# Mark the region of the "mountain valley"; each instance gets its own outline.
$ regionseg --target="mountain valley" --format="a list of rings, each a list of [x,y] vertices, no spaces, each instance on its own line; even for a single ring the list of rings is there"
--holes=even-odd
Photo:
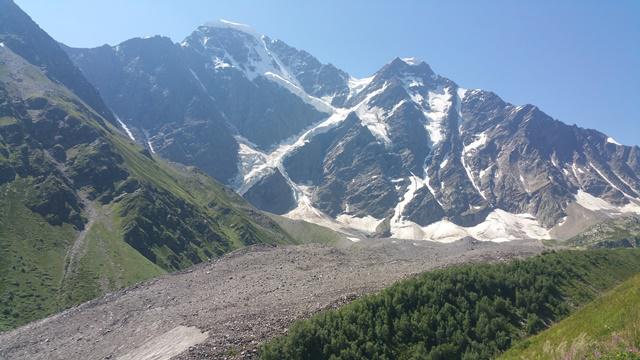
[[[86,48],[70,47],[54,39],[12,0],[0,1],[0,359],[361,359],[380,358],[425,359],[519,357],[578,359],[572,349],[609,356],[640,356],[636,313],[627,309],[636,297],[640,257],[640,147],[622,145],[605,133],[564,123],[532,104],[513,105],[491,91],[467,88],[435,72],[428,63],[414,57],[395,57],[367,77],[357,78],[331,64],[243,24],[222,20],[201,24],[178,43],[166,36],[135,37],[115,45]],[[605,342],[624,337],[612,347]]]

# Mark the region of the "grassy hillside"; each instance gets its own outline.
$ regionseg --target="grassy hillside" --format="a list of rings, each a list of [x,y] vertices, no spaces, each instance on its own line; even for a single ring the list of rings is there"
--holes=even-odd
[[[308,320],[298,322],[288,331],[288,335],[271,341],[262,348],[261,355],[262,359],[491,359],[508,349],[518,340],[543,330],[545,326],[565,317],[573,310],[596,297],[601,292],[640,272],[640,250],[616,250],[567,251],[547,254],[512,263],[466,265],[430,272],[399,283],[377,294],[362,298],[338,310],[324,312]]]
[[[166,273],[166,271],[146,258],[123,240],[121,221],[117,214],[117,206],[103,206],[98,210],[97,219],[87,230],[86,241],[82,250],[83,254],[76,260],[77,264],[71,270],[60,284],[58,305],[61,308],[97,297],[111,290],[122,288],[153,277]]]
[[[62,274],[62,266],[67,249],[74,237],[75,232],[72,225],[52,226],[39,215],[34,213],[24,205],[24,191],[26,185],[18,181],[13,184],[7,184],[0,186],[1,197],[0,206],[0,273],[0,331],[22,323],[27,319],[33,319],[58,310],[58,292]]]
[[[582,359],[640,359],[640,275],[636,275],[583,307],[570,316],[537,335],[523,341],[515,346],[503,355],[500,359],[561,359],[565,360]]]
[[[246,245],[261,243],[275,244],[296,242],[278,224],[250,206],[241,198],[195,169],[175,168],[136,145],[66,88],[49,80],[43,72],[5,47],[0,50],[0,212],[0,331],[9,329],[119,288],[171,271],[182,269]]]

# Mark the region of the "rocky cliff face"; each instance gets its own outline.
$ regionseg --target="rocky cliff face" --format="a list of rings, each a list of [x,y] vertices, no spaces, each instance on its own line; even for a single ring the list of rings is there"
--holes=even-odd
[[[108,104],[119,114],[125,113],[128,126],[150,138],[157,152],[173,160],[196,165],[229,184],[262,209],[339,228],[393,237],[448,241],[471,235],[482,240],[507,240],[526,238],[569,237],[600,218],[639,211],[640,168],[638,162],[639,147],[624,147],[600,132],[562,124],[532,105],[516,106],[487,91],[463,88],[436,73],[425,63],[412,58],[394,59],[370,78],[357,79],[329,64],[324,64],[306,52],[259,34],[245,25],[223,21],[200,27],[178,45],[161,38],[131,40],[113,48],[70,50],[73,59],[105,95]],[[156,91],[160,95],[153,102],[160,108],[171,106],[183,109],[197,97],[202,104],[199,128],[190,131],[184,110],[175,114],[169,126],[164,111],[150,115],[142,105],[148,101],[129,101]],[[100,51],[129,59],[115,66],[103,56],[89,56]],[[154,51],[140,51],[155,42]],[[191,91],[183,91],[185,81],[191,84]],[[107,70],[115,76],[100,77]],[[164,68],[165,80],[158,74]]]
[[[224,182],[234,177],[237,171],[238,146],[222,113],[218,110],[214,101],[202,86],[197,76],[188,66],[180,49],[167,38],[153,37],[145,39],[131,39],[114,48],[107,46],[88,50],[66,49],[78,65],[99,90],[118,117],[118,121],[125,127],[130,137],[149,149],[173,161],[195,165]]]

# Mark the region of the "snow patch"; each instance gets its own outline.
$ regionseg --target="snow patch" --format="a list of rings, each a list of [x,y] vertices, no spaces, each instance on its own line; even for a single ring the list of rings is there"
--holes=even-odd
[[[199,329],[195,327],[188,327],[180,325],[160,335],[153,337],[144,343],[139,347],[117,358],[120,360],[168,360],[176,356],[194,346],[205,341],[208,337],[208,332],[203,332]]]
[[[616,209],[616,207],[605,200],[594,196],[580,189],[575,196],[575,200],[577,204],[589,210],[594,211],[612,211]]]
[[[568,218],[568,216],[566,216],[562,218],[556,225],[556,227],[561,227],[567,222]]]
[[[611,137],[608,137],[606,141],[608,142],[606,143],[610,143],[618,146],[622,146],[622,144],[621,144]]]
[[[259,167],[265,164],[267,160],[267,155],[255,149],[255,145],[251,144],[248,140],[240,136],[235,136],[236,139],[239,145],[239,149],[238,153],[239,157],[239,172],[243,178],[243,183],[245,180],[245,176],[251,172],[251,170]]]
[[[298,203],[297,207],[285,215],[287,217],[301,220],[312,221],[317,224],[327,226],[331,228],[335,228],[335,221],[313,206],[311,202],[311,188],[304,186],[298,186],[300,193],[297,199]]]
[[[300,185],[295,186],[298,205],[296,208],[283,216],[296,220],[302,220],[326,227],[345,235],[360,239],[361,234],[357,230],[368,232],[374,232],[377,226],[382,220],[378,220],[372,217],[359,218],[345,215],[340,218],[344,223],[332,218],[320,210],[314,207],[311,200],[312,196],[312,187]]]
[[[630,200],[630,202],[624,206],[620,208],[620,211],[624,213],[633,213],[640,214],[640,202],[637,200]]]
[[[424,183],[436,201],[440,206],[444,208],[443,204],[441,203],[436,194],[436,193],[435,189],[431,186],[430,181],[430,179],[427,173],[427,171],[425,168],[425,176]],[[444,183],[441,183],[441,188],[443,189],[444,187]]]
[[[482,133],[477,135],[475,140],[469,144],[465,146],[464,145],[463,153],[466,154],[472,151],[475,151],[487,144],[488,137],[485,131]]]
[[[223,69],[232,67],[232,65],[228,63],[224,62],[224,60],[220,58],[216,57],[215,59],[214,57],[214,68],[217,69]]]
[[[361,108],[356,112],[363,125],[379,140],[386,145],[391,144],[391,140],[388,133],[388,129],[387,125],[384,121],[386,112],[382,109],[377,107],[368,108],[364,107],[366,108]]]
[[[135,138],[133,134],[124,122],[116,115],[116,119],[121,127],[122,127],[129,138],[133,141],[135,141]]]
[[[405,193],[395,207],[393,216],[391,219],[391,223],[397,224],[401,223],[403,219],[402,215],[406,206],[412,201],[415,196],[416,192],[421,188],[427,185],[426,181],[412,174],[408,179],[410,182]]]
[[[347,237],[347,239],[353,242],[360,242],[361,240],[360,238],[354,237]]]
[[[375,97],[380,94],[383,93],[389,84],[385,82],[382,87],[368,94],[364,100],[354,107],[355,112],[363,125],[367,127],[370,132],[379,140],[384,144],[387,145],[391,144],[391,140],[389,136],[387,125],[384,120],[390,115],[386,110],[376,106],[369,106],[369,102]]]
[[[401,107],[408,101],[404,99],[402,100],[396,104],[394,106],[389,114],[389,116],[392,115]]]
[[[434,145],[444,140],[445,136],[444,131],[444,124],[448,113],[452,103],[451,101],[452,97],[449,91],[449,88],[445,88],[443,92],[436,92],[428,91],[428,97],[429,111],[423,111],[428,120],[428,124],[425,126],[428,132],[431,140]]]
[[[409,65],[418,65],[422,62],[420,60],[414,57],[406,57],[401,59],[404,62]]]
[[[466,173],[473,186],[483,199],[487,200],[486,194],[482,191],[477,183],[471,168],[467,163],[465,159],[467,155],[477,152],[477,150],[486,145],[488,138],[486,131],[476,135],[476,139],[464,147],[461,156],[461,162]],[[461,106],[460,104],[462,100],[457,102],[457,107],[456,109],[459,119],[463,121],[463,117],[461,111]],[[466,89],[463,94],[457,93],[458,97],[461,98],[465,96],[467,92]],[[479,175],[481,180],[485,174],[482,170]],[[462,132],[462,126],[460,126],[460,132]],[[490,166],[484,171],[489,170]],[[496,173],[496,177],[499,175]],[[475,92],[476,90],[471,91]]]
[[[528,214],[512,214],[502,210],[494,210],[487,218],[484,222],[472,228],[473,232],[475,238],[496,241],[506,241],[515,240],[523,238],[542,239],[550,239],[549,231],[542,227],[532,215]]]
[[[520,181],[523,186],[523,187],[527,193],[531,193],[530,192],[528,188],[527,184],[522,174],[520,172],[519,177]]]
[[[357,94],[365,88],[371,83],[374,78],[374,76],[370,76],[372,77],[362,78],[360,79],[352,77],[348,80],[349,96],[349,98],[351,98]]]
[[[280,85],[298,97],[306,103],[312,106],[317,110],[321,112],[328,113],[333,113],[334,111],[333,107],[320,99],[307,94],[303,89],[289,80],[276,73],[268,71],[263,74],[266,78]]]
[[[452,95],[448,87],[440,88],[433,91],[428,91],[424,95],[424,79],[411,76],[402,78],[403,85],[406,91],[414,102],[422,112],[426,119],[425,127],[429,135],[431,141],[434,145],[444,140],[444,123],[447,117],[450,108],[452,104]]]
[[[461,162],[469,179],[472,184],[472,185],[481,196],[482,198],[486,200],[487,199],[485,194],[484,193],[480,188],[476,182],[475,178],[472,172],[472,169],[468,165],[465,160],[465,156],[464,153],[461,157]]]
[[[482,133],[477,135],[475,140],[468,145],[464,146],[461,157],[461,162],[465,170],[467,175],[473,186],[481,196],[485,201],[487,198],[483,191],[482,191],[477,183],[471,167],[467,163],[465,158],[469,155],[473,155],[480,148],[487,144],[488,137],[485,131]],[[480,177],[482,178],[482,174]]]
[[[319,99],[328,104],[331,104],[336,96],[336,94],[332,94],[334,95],[326,95],[319,98]]]
[[[464,88],[459,87],[457,90],[457,94],[460,101],[461,102],[463,101],[466,95],[468,90]]]
[[[543,228],[531,214],[512,214],[502,210],[497,209],[487,216],[485,221],[473,227],[463,227],[455,224],[447,220],[442,220],[424,227],[409,221],[404,221],[401,225],[391,223],[391,230],[393,237],[398,238],[414,240],[427,240],[443,242],[452,242],[463,238],[469,236],[481,241],[487,241],[500,242],[527,239],[550,239],[549,231]]]
[[[596,197],[582,190],[579,190],[575,196],[576,203],[588,210],[595,211],[603,211],[609,213],[640,213],[640,203],[636,200],[632,200],[627,204],[623,206],[616,206],[601,198]]]
[[[369,233],[375,233],[377,226],[385,219],[377,219],[372,216],[368,215],[364,217],[357,217],[346,214],[341,214],[335,219],[340,223],[350,228]]]

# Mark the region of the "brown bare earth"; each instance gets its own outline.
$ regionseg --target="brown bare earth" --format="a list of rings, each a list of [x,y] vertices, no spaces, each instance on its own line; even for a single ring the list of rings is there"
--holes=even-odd
[[[255,359],[259,344],[270,338],[284,333],[295,320],[308,317],[321,310],[339,306],[365,294],[377,291],[403,278],[432,269],[465,262],[499,261],[538,254],[544,247],[537,241],[522,241],[506,243],[480,243],[467,240],[449,244],[441,244],[423,241],[417,242],[384,239],[363,241],[338,248],[319,245],[307,245],[284,247],[253,247],[237,251],[217,260],[197,266],[185,272],[164,276],[97,299],[48,318],[0,335],[0,359],[134,359],[138,360],[185,359]]]

